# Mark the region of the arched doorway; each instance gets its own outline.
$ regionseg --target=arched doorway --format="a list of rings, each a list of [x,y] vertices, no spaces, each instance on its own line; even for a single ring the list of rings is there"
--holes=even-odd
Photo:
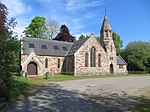
[[[113,74],[114,70],[113,68],[113,64],[110,64],[110,74]]]
[[[27,67],[27,71],[29,75],[37,75],[37,64],[34,62],[30,62]]]

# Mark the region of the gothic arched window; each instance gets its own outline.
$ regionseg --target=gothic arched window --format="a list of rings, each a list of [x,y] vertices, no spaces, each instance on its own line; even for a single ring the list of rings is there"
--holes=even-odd
[[[85,56],[85,67],[88,67],[88,53],[86,53]]]
[[[58,59],[58,65],[57,65],[59,69],[60,67],[60,59]]]
[[[95,60],[96,56],[95,58],[96,52],[96,51],[95,47],[92,47],[90,51],[90,63],[91,67],[96,67],[96,63]]]
[[[98,54],[98,67],[101,67],[101,54]]]
[[[45,62],[45,68],[48,68],[48,59],[46,57]]]
[[[113,48],[111,44],[111,53],[113,50]]]
[[[110,32],[106,31],[106,37],[109,37],[109,33]]]

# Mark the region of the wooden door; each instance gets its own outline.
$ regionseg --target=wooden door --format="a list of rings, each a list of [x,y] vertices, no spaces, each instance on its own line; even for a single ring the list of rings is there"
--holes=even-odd
[[[29,75],[37,75],[37,64],[34,62],[30,62],[27,67],[28,76]]]
[[[110,74],[113,74],[114,70],[113,68],[113,64],[110,64]]]

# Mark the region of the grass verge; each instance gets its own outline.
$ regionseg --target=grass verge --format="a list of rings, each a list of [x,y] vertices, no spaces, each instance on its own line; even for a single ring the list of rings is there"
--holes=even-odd
[[[87,79],[100,78],[106,78],[117,77],[132,76],[150,76],[150,74],[121,74],[117,75],[113,74],[103,75],[99,75],[85,76],[73,76],[69,75],[55,74],[54,76],[50,75],[48,75],[47,80],[45,76],[33,77],[29,77],[30,81],[31,79],[33,84],[37,84],[45,82],[53,82],[60,81],[75,80]]]
[[[31,85],[33,84],[32,81],[26,78],[13,75],[9,83],[9,87],[3,89],[5,90],[1,91],[4,93],[0,95],[2,95],[0,99],[0,109],[4,107],[9,103],[15,101],[17,100],[15,99],[17,99],[19,95],[25,94],[30,91]]]
[[[30,80],[32,80],[33,84],[37,84],[45,82],[55,82],[60,81],[75,80],[88,79],[99,78],[103,78],[116,77],[120,77],[125,75],[99,75],[85,76],[73,76],[69,75],[55,74],[54,76],[50,75],[48,75],[47,80],[45,76],[33,77],[29,77]]]
[[[150,87],[145,87],[147,88],[143,88],[137,91],[137,94],[136,92],[134,97],[136,100],[136,101],[140,102],[131,110],[134,112],[150,112]]]

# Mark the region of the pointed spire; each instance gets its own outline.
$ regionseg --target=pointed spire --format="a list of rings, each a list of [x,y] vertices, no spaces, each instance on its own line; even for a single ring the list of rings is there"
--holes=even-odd
[[[106,12],[106,8],[105,10],[105,14],[103,22],[101,29],[101,31],[112,31],[111,27],[109,23],[108,18]]]

